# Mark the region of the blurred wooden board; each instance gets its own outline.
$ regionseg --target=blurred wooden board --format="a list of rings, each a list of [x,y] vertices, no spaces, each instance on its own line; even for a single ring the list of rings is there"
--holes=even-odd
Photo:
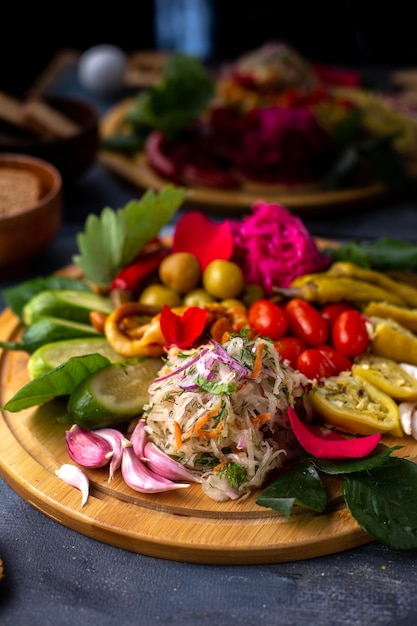
[[[165,494],[144,495],[131,490],[118,475],[109,483],[107,469],[89,470],[90,496],[86,505],[81,509],[81,493],[56,477],[55,472],[63,463],[71,462],[66,451],[64,435],[67,427],[57,419],[65,414],[65,402],[55,400],[47,404],[16,413],[0,412],[0,475],[21,497],[46,515],[67,527],[97,540],[134,552],[170,560],[217,564],[249,564],[296,561],[343,551],[372,541],[351,516],[339,494],[340,484],[335,478],[326,483],[329,493],[329,507],[322,515],[300,509],[288,520],[278,513],[255,504],[256,494],[242,502],[217,503],[204,495],[199,485]],[[2,351],[0,355],[0,400],[1,406],[28,381],[26,368],[28,356],[22,352]],[[16,340],[22,330],[17,319],[8,309],[0,317],[0,340]],[[417,457],[417,442],[411,438],[400,440],[385,437],[384,442],[391,446],[400,443],[403,447],[398,453],[412,459]]]
[[[216,188],[189,186],[185,207],[197,209],[208,212],[249,213],[253,204],[259,200],[279,203],[301,216],[318,215],[343,210],[347,211],[375,203],[387,196],[387,190],[382,184],[376,183],[368,186],[330,191],[311,186],[295,189],[272,185],[252,184],[237,190],[228,190]],[[171,182],[157,174],[149,166],[143,152],[128,156],[108,150],[100,150],[98,160],[111,171],[142,190],[152,189],[160,190]],[[102,138],[107,138],[122,132],[124,128],[124,117],[127,110],[131,107],[133,100],[128,97],[110,109],[101,119],[100,130]]]

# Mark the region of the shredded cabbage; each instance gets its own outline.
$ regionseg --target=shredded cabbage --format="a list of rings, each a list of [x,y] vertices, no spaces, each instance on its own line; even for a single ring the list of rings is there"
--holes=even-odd
[[[233,259],[243,270],[246,282],[261,286],[267,295],[273,295],[273,287],[287,287],[295,277],[305,274],[322,271],[330,265],[331,259],[320,252],[314,240],[300,219],[282,206],[259,201],[252,206],[253,214],[239,221],[232,221],[232,229],[234,240],[234,248]]]
[[[204,492],[213,499],[218,501],[243,497],[263,484],[268,473],[296,455],[300,450],[288,420],[287,409],[303,399],[309,381],[301,373],[283,365],[271,341],[261,338],[249,339],[239,334],[220,346],[215,340],[192,351],[181,351],[173,346],[168,353],[166,363],[149,389],[150,401],[144,408],[147,435],[159,448],[191,470],[200,474]]]

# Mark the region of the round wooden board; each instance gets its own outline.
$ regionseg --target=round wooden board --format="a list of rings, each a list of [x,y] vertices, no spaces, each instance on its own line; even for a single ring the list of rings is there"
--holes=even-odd
[[[351,516],[338,494],[339,484],[335,479],[327,484],[330,497],[328,510],[320,515],[300,509],[288,520],[278,513],[255,504],[256,495],[242,502],[217,503],[204,495],[199,485],[164,494],[144,495],[131,490],[118,475],[109,483],[107,469],[89,471],[90,495],[86,505],[81,509],[81,493],[58,479],[55,472],[63,463],[71,462],[66,451],[64,435],[67,427],[57,419],[65,414],[65,403],[55,400],[40,407],[13,413],[2,410],[0,421],[0,473],[7,483],[25,500],[51,518],[67,527],[100,541],[134,552],[170,560],[217,564],[248,564],[295,561],[343,551],[372,541]],[[27,355],[19,351],[2,351],[0,355],[0,370],[1,406],[27,382]],[[16,317],[7,309],[0,317],[0,340],[16,340],[22,330]],[[387,445],[403,444],[400,454],[413,459],[417,456],[417,442],[409,437],[401,441],[391,438],[386,440]]]
[[[241,214],[249,213],[253,204],[259,200],[280,203],[298,215],[320,215],[343,209],[350,210],[374,203],[387,195],[387,189],[382,184],[377,183],[366,186],[329,191],[315,186],[293,189],[278,185],[250,184],[236,190],[229,190],[197,186],[189,187],[185,207],[213,212],[225,212]],[[143,153],[138,153],[130,157],[107,150],[100,150],[98,157],[99,161],[112,172],[143,190],[152,189],[158,191],[171,183],[157,174],[150,168]],[[100,126],[101,137],[106,138],[122,133],[124,126],[124,115],[132,104],[132,98],[122,101],[108,111],[101,121]]]

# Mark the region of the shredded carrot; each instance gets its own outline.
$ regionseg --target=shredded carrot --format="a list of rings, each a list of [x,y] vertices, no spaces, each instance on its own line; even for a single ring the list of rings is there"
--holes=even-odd
[[[200,430],[199,432],[199,436],[205,439],[211,439],[215,438],[223,427],[224,425],[224,420],[221,420],[215,429],[209,432],[204,431]]]
[[[258,429],[264,424],[271,418],[271,413],[266,413],[260,414],[251,418],[251,421]]]
[[[182,432],[180,424],[176,421],[174,421],[173,424],[174,425],[175,437],[176,446],[177,450],[180,450],[182,445]]]
[[[199,432],[201,429],[207,422],[210,418],[216,416],[219,412],[221,408],[221,402],[218,403],[218,404],[205,414],[198,419],[194,426],[193,431],[199,434]]]
[[[253,368],[251,376],[251,378],[256,379],[260,375],[262,364],[262,354],[264,346],[264,342],[259,342],[256,350],[256,354]]]
[[[213,471],[217,472],[218,471],[227,465],[227,462],[224,460],[219,463],[219,464],[214,467],[213,466]]]

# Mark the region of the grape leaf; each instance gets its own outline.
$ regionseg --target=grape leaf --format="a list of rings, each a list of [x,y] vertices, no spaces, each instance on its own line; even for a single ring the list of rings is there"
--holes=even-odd
[[[292,508],[294,504],[308,508],[318,512],[323,512],[326,506],[327,500],[327,495],[318,473],[312,464],[305,462],[297,465],[282,475],[265,489],[256,500],[256,504],[275,510],[283,514],[289,519]]]
[[[344,477],[343,484],[343,494],[347,505],[352,515],[365,531],[386,545],[394,549],[405,550],[417,548],[417,465],[406,459],[395,457],[391,457],[381,465],[369,471],[349,474]]]
[[[170,221],[183,202],[186,194],[185,190],[168,185],[158,193],[148,190],[139,201],[131,201],[123,208],[115,210],[105,206],[100,215],[90,214],[86,220],[84,232],[77,235],[79,254],[73,256],[73,261],[83,272],[86,279],[101,287],[109,287],[113,279],[124,266],[131,262],[143,247],[147,243],[157,236],[164,225]]]
[[[62,364],[50,371],[30,381],[24,386],[11,398],[10,398],[2,408],[11,412],[17,412],[30,407],[42,404],[56,397],[70,395],[77,385],[81,383],[86,377],[98,370],[110,364],[110,361],[105,357],[99,354],[90,354],[78,357],[72,357]]]

